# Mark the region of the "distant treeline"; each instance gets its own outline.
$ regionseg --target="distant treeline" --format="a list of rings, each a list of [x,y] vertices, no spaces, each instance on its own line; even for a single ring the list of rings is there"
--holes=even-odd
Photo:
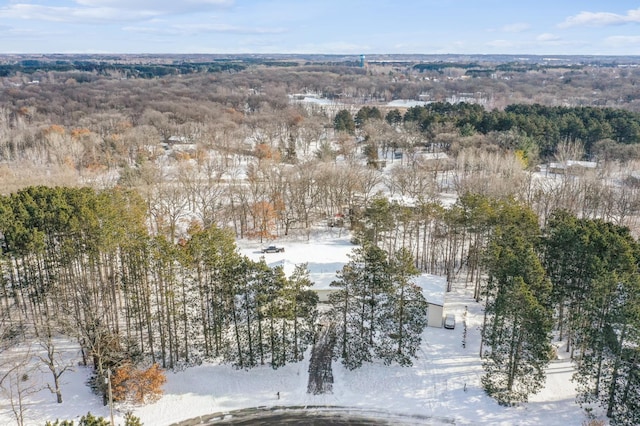
[[[438,102],[426,105],[409,108],[403,117],[405,122],[417,122],[421,130],[428,131],[438,124],[453,123],[464,134],[514,131],[530,139],[538,148],[541,157],[546,157],[554,154],[558,144],[562,142],[576,142],[582,145],[587,156],[592,154],[596,142],[609,139],[619,144],[630,145],[640,143],[640,114],[620,109],[588,107],[554,107],[535,104],[531,105],[519,104],[510,105],[503,110],[486,111],[482,105],[464,103],[454,104]]]
[[[360,60],[316,60],[312,61],[300,59],[279,60],[270,58],[246,57],[235,57],[200,61],[188,61],[176,60],[172,63],[164,63],[142,62],[134,63],[115,58],[107,61],[103,60],[79,59],[75,60],[65,59],[50,60],[25,59],[9,63],[0,64],[0,77],[6,77],[13,76],[19,73],[29,74],[52,71],[65,72],[76,71],[95,72],[103,76],[117,70],[126,71],[131,77],[148,78],[204,72],[241,71],[252,65],[261,65],[271,67],[291,67],[304,66],[352,68],[358,68],[362,66]],[[477,77],[482,76],[488,76],[496,72],[517,72],[540,71],[559,69],[579,70],[591,64],[585,63],[573,64],[560,63],[556,64],[529,62],[512,62],[491,64],[475,62],[450,62],[439,61],[407,64],[420,72],[434,71],[442,73],[446,69],[464,69],[466,75]],[[598,62],[592,64],[601,67],[616,67],[620,65],[614,61],[603,63]]]
[[[467,70],[466,75],[476,76],[494,73],[498,71],[507,72],[515,72],[542,71],[548,69],[582,69],[586,65],[582,64],[569,65],[567,64],[549,64],[531,63],[513,62],[497,64],[494,66],[472,62],[467,63],[463,62],[430,62],[416,64],[412,67],[420,72],[431,71],[441,72],[446,69],[451,68],[457,68]],[[609,64],[600,64],[600,66],[618,66],[614,63]]]
[[[0,77],[10,77],[20,74],[32,75],[36,73],[51,72],[63,72],[94,73],[98,75],[107,76],[118,72],[125,77],[146,79],[176,75],[184,75],[200,73],[241,72],[251,66],[278,67],[286,67],[290,68],[304,65],[306,71],[327,71],[327,67],[344,69],[345,68],[361,68],[360,63],[355,61],[327,62],[309,62],[302,64],[295,61],[284,61],[247,58],[229,60],[225,59],[211,62],[184,62],[168,64],[151,64],[119,63],[88,61],[67,61],[63,60],[53,61],[25,60],[10,64],[0,64]],[[82,74],[78,74],[77,82],[86,82],[91,81],[90,74],[83,77]]]
[[[441,71],[447,68],[458,68],[467,69],[476,68],[480,66],[476,63],[448,62],[431,62],[429,63],[422,63],[414,65],[414,69],[421,71]]]
[[[101,75],[108,75],[115,72],[120,72],[128,77],[143,78],[149,78],[162,77],[170,75],[181,75],[199,73],[212,73],[228,71],[237,72],[245,69],[250,65],[260,65],[272,67],[290,67],[300,65],[294,61],[278,61],[248,58],[240,60],[230,60],[224,59],[208,62],[179,62],[168,64],[149,64],[119,63],[92,61],[76,61],[58,60],[54,61],[24,60],[9,64],[0,64],[0,77],[10,77],[19,73],[28,74],[33,74],[37,72],[47,72],[51,71],[58,72],[89,72]]]

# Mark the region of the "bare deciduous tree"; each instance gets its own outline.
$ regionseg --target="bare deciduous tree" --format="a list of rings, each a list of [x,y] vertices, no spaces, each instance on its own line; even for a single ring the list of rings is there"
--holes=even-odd
[[[23,426],[31,424],[28,417],[28,397],[38,392],[44,388],[39,381],[39,371],[30,346],[19,346],[13,349],[11,354],[5,353],[4,360],[1,366],[0,377],[0,391],[9,408],[15,419],[18,426]]]

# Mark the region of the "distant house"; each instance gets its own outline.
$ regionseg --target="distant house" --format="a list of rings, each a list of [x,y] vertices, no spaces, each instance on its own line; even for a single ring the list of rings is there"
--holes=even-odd
[[[455,166],[454,162],[446,153],[442,152],[420,152],[417,154],[417,158],[421,165],[428,170],[435,171],[445,171],[452,170]]]
[[[184,136],[178,136],[174,135],[166,138],[164,143],[159,144],[166,150],[181,151],[183,152],[188,151],[192,151],[196,149],[196,145],[192,139],[188,137]]]
[[[420,166],[424,170],[437,172],[448,171],[455,168],[455,161],[444,152],[432,152],[426,149],[418,150],[410,150],[396,149],[393,153],[393,158],[396,159],[401,160],[405,159],[405,162],[414,163]]]
[[[585,161],[566,160],[562,162],[556,162],[550,163],[547,169],[548,173],[561,174],[567,174],[571,175],[580,174],[587,170],[593,170],[597,168],[597,162]]]
[[[190,144],[191,142],[189,138],[185,136],[180,136],[172,135],[174,136],[170,136],[167,140],[167,144],[171,145],[186,144]]]

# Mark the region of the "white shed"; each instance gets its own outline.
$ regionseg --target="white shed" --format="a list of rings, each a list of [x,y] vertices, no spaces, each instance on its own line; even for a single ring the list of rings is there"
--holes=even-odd
[[[447,287],[446,277],[442,276],[427,274],[423,274],[414,278],[414,283],[420,287],[425,298],[428,304],[428,309],[427,313],[428,319],[428,326],[441,328],[443,326],[444,310],[444,300]]]

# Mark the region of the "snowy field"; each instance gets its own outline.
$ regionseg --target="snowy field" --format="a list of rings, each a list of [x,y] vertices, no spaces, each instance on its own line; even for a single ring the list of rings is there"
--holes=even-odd
[[[356,410],[372,410],[379,414],[398,414],[434,418],[423,424],[490,425],[581,425],[586,418],[582,409],[574,403],[575,391],[570,379],[573,370],[568,360],[554,360],[548,369],[547,384],[542,392],[532,397],[530,402],[514,408],[501,407],[485,394],[480,385],[480,378],[483,372],[478,354],[480,341],[479,330],[482,320],[481,306],[473,301],[463,283],[458,283],[445,297],[445,311],[456,313],[457,324],[454,330],[429,327],[425,329],[419,357],[410,368],[367,364],[355,371],[345,370],[339,362],[334,362],[334,392],[329,395],[314,396],[306,394],[308,359],[276,370],[266,367],[244,371],[228,366],[205,364],[177,372],[168,372],[162,400],[142,407],[114,406],[115,424],[123,424],[125,411],[133,411],[146,426],[168,425],[199,416],[257,406],[279,406],[322,405],[352,407]],[[62,376],[64,404],[56,404],[55,396],[46,389],[25,397],[26,425],[43,425],[47,420],[64,419],[78,419],[88,412],[109,418],[109,408],[102,405],[101,398],[93,394],[85,384],[90,372],[86,368],[77,366],[80,355],[76,347],[68,346],[65,353],[76,367]],[[272,242],[285,248],[285,254],[261,254],[259,249],[267,244],[239,242],[240,251],[255,259],[264,256],[268,264],[284,263],[286,272],[300,259],[306,259],[311,269],[318,265],[327,273],[335,274],[352,248],[344,232],[332,228],[322,240],[278,241]],[[16,425],[8,398],[4,394],[0,400],[0,425]],[[44,386],[52,379],[43,369],[40,377],[35,378]],[[462,345],[465,319],[467,324],[466,346]]]

